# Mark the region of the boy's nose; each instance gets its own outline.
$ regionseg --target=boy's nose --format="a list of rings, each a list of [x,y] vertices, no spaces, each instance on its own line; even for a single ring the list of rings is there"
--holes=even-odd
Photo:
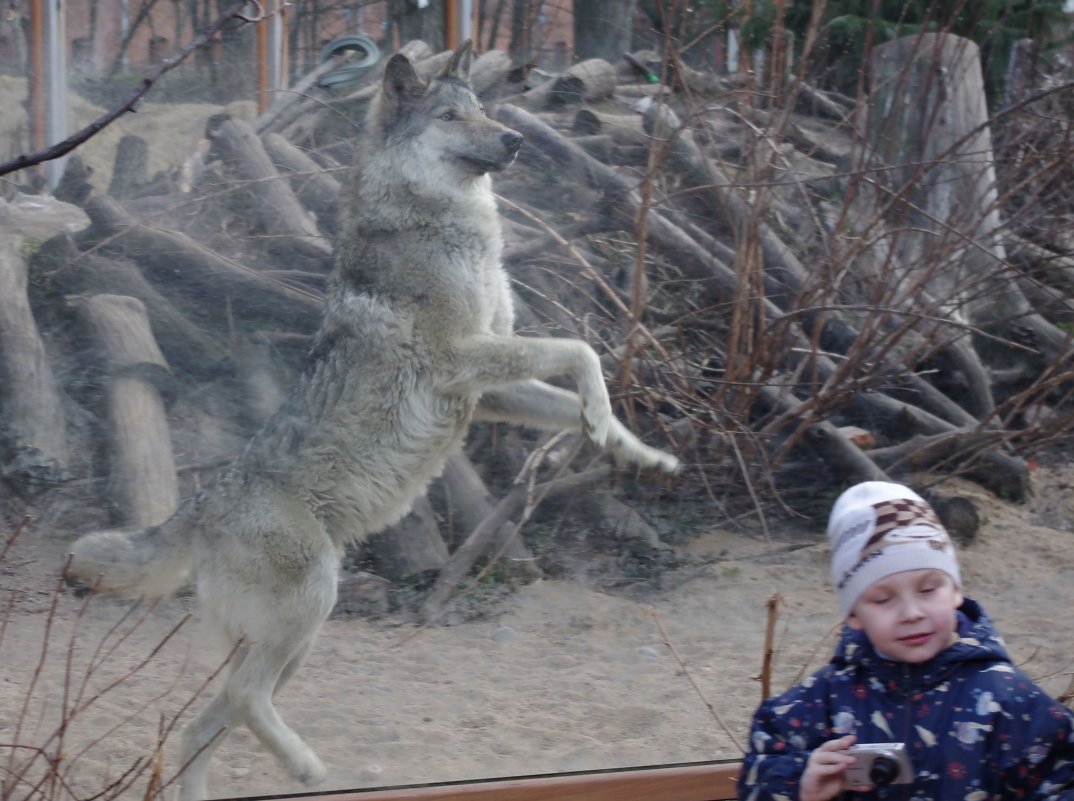
[[[904,600],[901,606],[902,618],[906,620],[917,620],[924,616],[923,610],[918,602],[913,598],[909,598]]]

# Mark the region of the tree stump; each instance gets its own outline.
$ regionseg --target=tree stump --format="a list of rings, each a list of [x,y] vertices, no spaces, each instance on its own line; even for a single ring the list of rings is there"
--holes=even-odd
[[[48,238],[61,229],[69,230],[85,225],[85,215],[76,208],[49,198],[37,198],[23,195],[9,204],[0,199],[0,376],[0,409],[2,413],[0,431],[5,447],[0,470],[21,491],[31,494],[66,479],[67,451],[65,417],[60,393],[29,302],[27,264],[21,249],[25,240]]]
[[[112,177],[107,193],[118,200],[135,196],[139,189],[149,183],[148,170],[148,145],[144,139],[135,135],[124,135],[117,145]]]
[[[178,505],[178,486],[170,436],[161,389],[172,391],[172,375],[151,333],[144,305],[133,297],[101,294],[92,296],[71,298],[71,302],[100,342],[111,381],[107,394],[112,437],[110,492],[122,524],[141,527],[160,524],[174,513]]]
[[[878,46],[873,53],[871,68],[873,102],[868,131],[878,167],[879,205],[889,207],[889,223],[901,231],[895,247],[903,265],[914,265],[909,281],[920,282],[950,316],[1038,349],[1044,359],[1050,360],[1066,350],[1065,335],[1034,312],[1005,267],[1006,255],[1000,236],[1002,226],[996,184],[996,174],[978,46],[971,41],[954,35],[929,33],[904,37]]]
[[[0,407],[3,411],[3,423],[0,428],[5,444],[2,470],[22,490],[31,493],[63,478],[68,455],[62,403],[44,345],[33,317],[27,292],[26,261],[20,251],[22,237],[0,235],[0,372],[4,379],[0,387]]]

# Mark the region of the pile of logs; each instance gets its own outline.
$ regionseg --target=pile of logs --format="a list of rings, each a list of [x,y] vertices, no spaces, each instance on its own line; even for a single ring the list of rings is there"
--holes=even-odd
[[[998,186],[976,46],[953,36],[927,34],[882,45],[871,63],[871,94],[856,102],[791,79],[769,102],[750,76],[716,76],[639,52],[614,65],[595,58],[554,75],[518,70],[502,52],[483,53],[474,64],[472,81],[492,116],[527,137],[520,159],[498,182],[522,330],[584,336],[601,350],[620,414],[655,443],[678,450],[688,467],[657,501],[665,505],[704,504],[737,515],[781,497],[810,514],[823,511],[798,500],[855,480],[963,473],[1015,501],[1030,491],[1025,455],[1070,431],[1068,265],[1054,243],[1033,240],[1028,225],[1005,226],[1003,210],[1016,188]],[[74,157],[56,200],[22,197],[0,208],[0,355],[4,376],[0,477],[25,503],[47,505],[71,480],[106,474],[99,509],[124,525],[157,523],[228,458],[272,412],[298,367],[321,308],[345,170],[378,80],[374,70],[357,86],[318,89],[316,75],[253,123],[223,115],[207,119],[204,144],[170,175],[145,175],[147,143],[128,136],[121,142],[110,187],[96,187]],[[388,578],[438,576],[422,611],[438,617],[451,591],[480,558],[497,554],[531,575],[542,562],[519,529],[539,497],[569,494],[599,517],[607,532],[640,548],[664,549],[659,532],[625,502],[640,485],[612,485],[609,467],[569,468],[584,442],[554,441],[527,462],[536,441],[515,430],[476,427],[467,452],[452,460],[441,483],[399,527],[354,560]],[[431,77],[449,57],[415,41],[404,48],[422,75]],[[356,577],[344,596],[360,606],[387,586],[376,578]],[[23,206],[48,200],[48,213]],[[1051,287],[1047,262],[1059,265]]]

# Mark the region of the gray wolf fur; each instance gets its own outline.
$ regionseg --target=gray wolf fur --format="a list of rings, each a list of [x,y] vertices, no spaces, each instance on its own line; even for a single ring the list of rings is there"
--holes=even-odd
[[[510,165],[522,144],[522,135],[486,117],[468,83],[473,51],[468,41],[427,85],[401,54],[389,60],[380,94],[373,103],[347,188],[342,229],[323,320],[300,380],[275,416],[254,436],[238,460],[164,524],[143,530],[101,531],[85,535],[74,544],[69,575],[107,591],[138,597],[171,594],[193,576],[204,621],[237,648],[224,688],[183,731],[180,801],[207,798],[207,767],[213,751],[233,726],[245,724],[294,779],[310,785],[323,779],[326,770],[316,755],[281,718],[271,700],[298,668],[334,604],[342,548],[401,519],[461,444],[472,419],[506,421],[553,430],[581,430],[621,461],[672,472],[678,460],[639,441],[612,414],[597,354],[581,340],[515,337],[509,280],[501,264],[502,238],[489,175]],[[541,380],[557,374],[574,378],[578,393],[555,388]]]

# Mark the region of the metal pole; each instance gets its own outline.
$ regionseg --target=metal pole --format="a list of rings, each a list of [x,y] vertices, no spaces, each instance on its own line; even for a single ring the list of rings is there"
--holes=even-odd
[[[459,22],[459,38],[461,42],[472,38],[474,28],[473,24],[476,4],[474,0],[459,0],[458,4]]]
[[[257,75],[257,101],[258,113],[262,114],[268,109],[270,97],[269,60],[269,19],[263,19],[255,24]]]
[[[46,146],[46,119],[45,58],[46,48],[44,39],[45,21],[44,0],[30,0],[29,70],[30,134],[32,151],[42,151]]]
[[[267,0],[266,5],[266,17],[257,23],[256,35],[258,78],[258,113],[264,113],[278,98],[278,90],[285,89],[288,83],[287,62],[287,41],[285,13],[285,4],[280,0]]]
[[[68,116],[67,43],[64,0],[46,0],[48,45],[47,68],[48,88],[46,138],[49,146],[62,142],[68,135]],[[45,176],[50,190],[54,190],[62,177],[67,161],[65,156],[45,163]]]
[[[277,90],[286,89],[289,83],[288,77],[288,44],[286,10],[288,5],[278,0],[272,0],[273,12],[270,18],[272,26],[271,32],[272,74],[271,72],[272,89]],[[274,93],[270,100],[270,105],[280,98]]]

